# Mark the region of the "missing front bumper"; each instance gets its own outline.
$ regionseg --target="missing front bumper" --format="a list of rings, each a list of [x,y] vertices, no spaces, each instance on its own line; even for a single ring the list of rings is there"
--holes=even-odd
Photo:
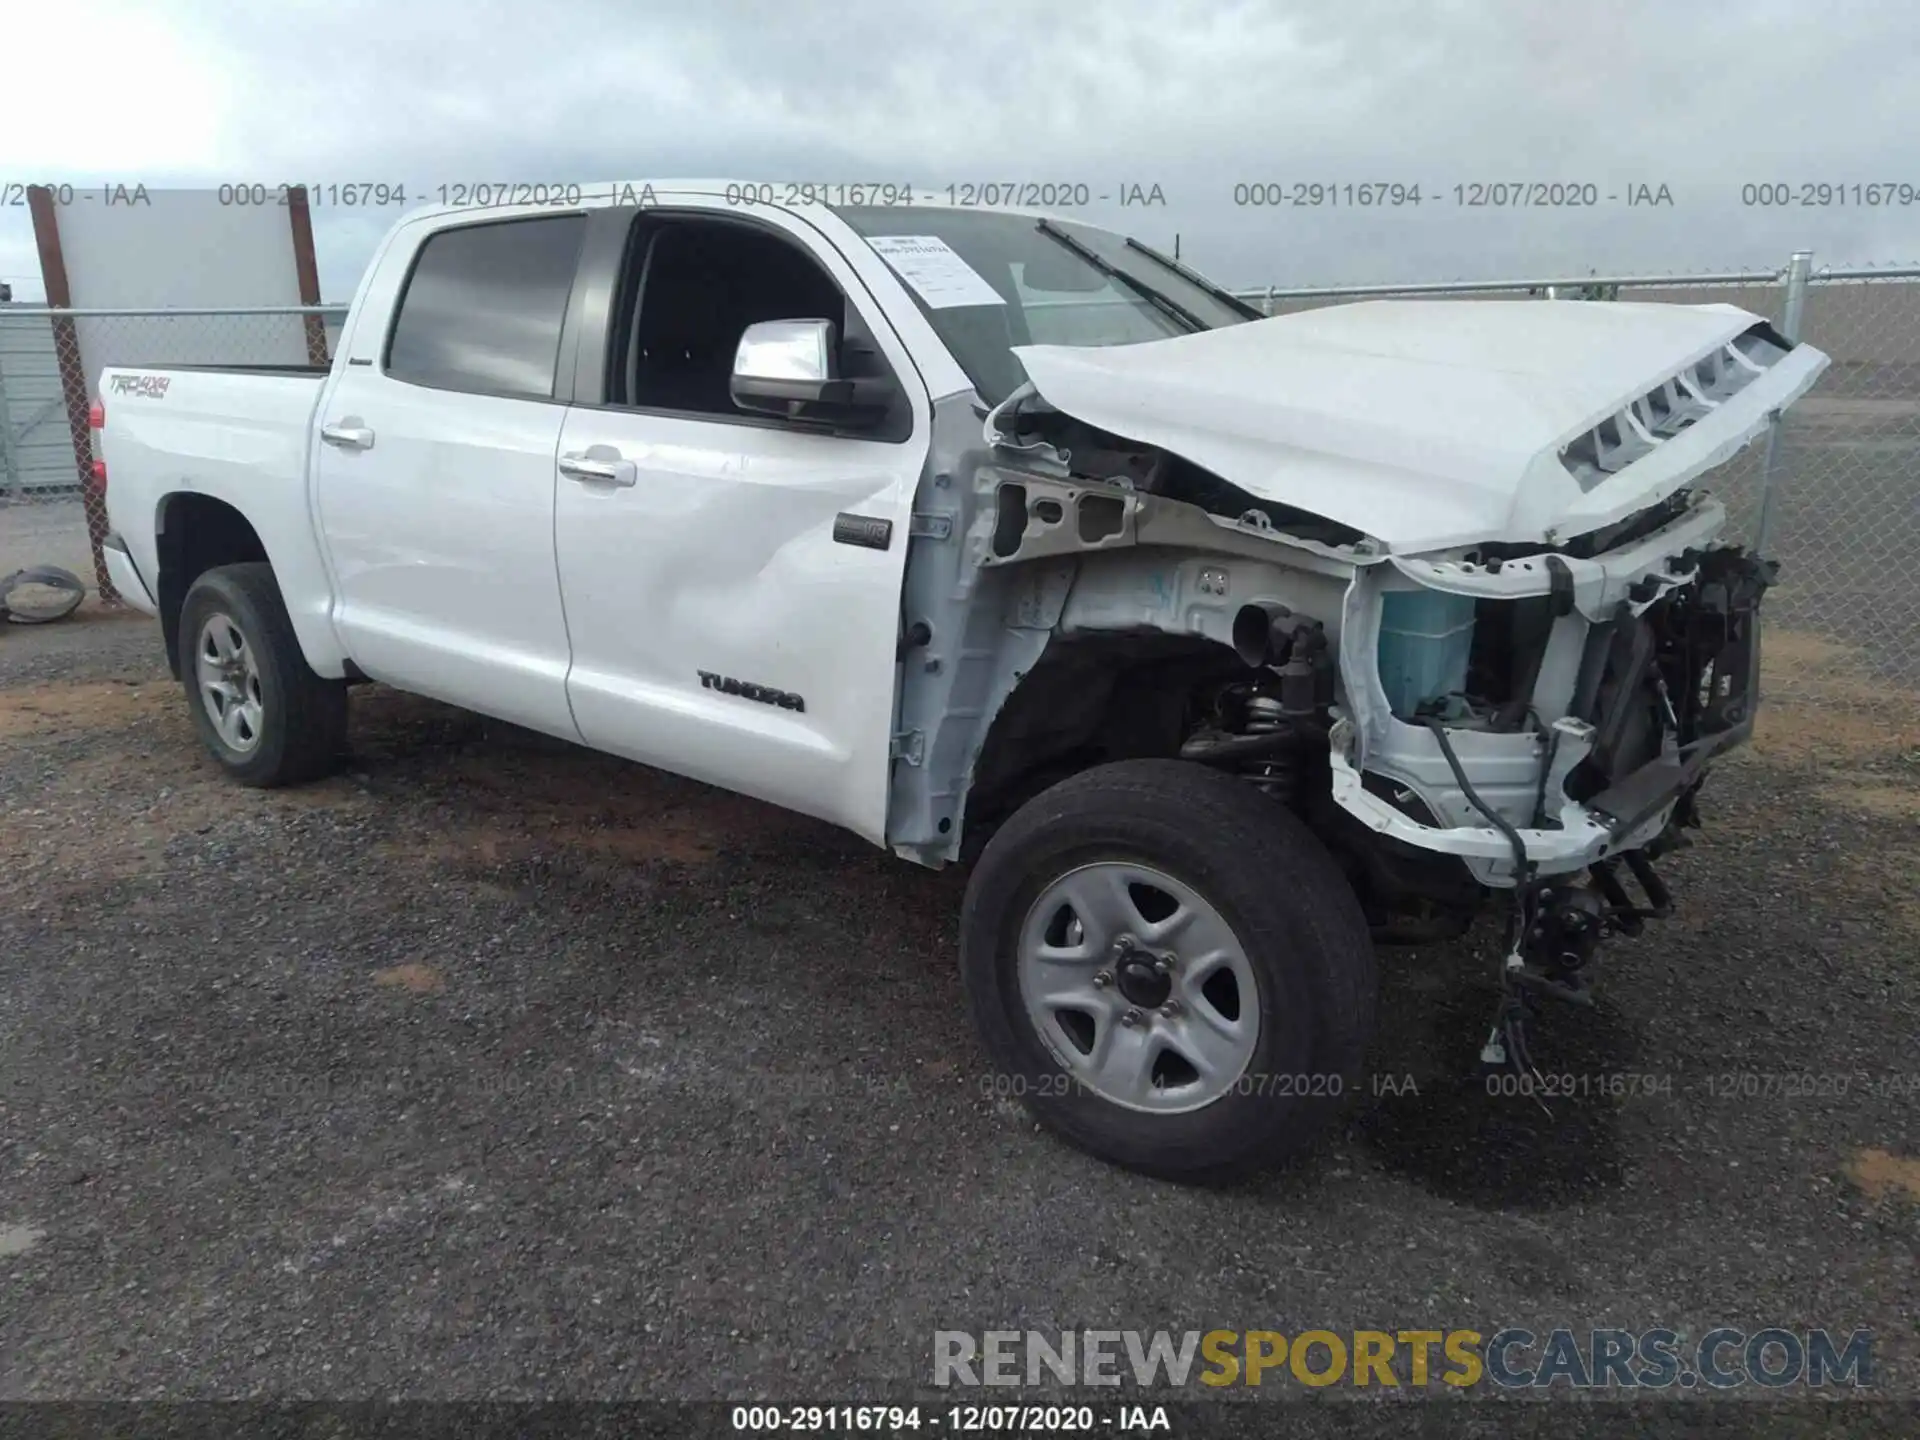
[[[1523,735],[1444,725],[1444,737],[1395,723],[1386,729],[1393,743],[1362,754],[1355,721],[1342,718],[1329,733],[1333,798],[1376,835],[1462,860],[1482,884],[1508,888],[1528,878],[1579,871],[1644,846],[1665,830],[1677,801],[1697,788],[1715,757],[1750,738],[1758,701],[1760,603],[1776,568],[1735,547],[1692,549],[1666,560],[1657,594],[1645,577],[1633,581],[1644,593],[1622,597],[1583,640],[1595,682],[1578,686],[1578,711]],[[1465,777],[1491,797],[1502,823],[1489,823],[1485,803],[1438,772],[1434,757],[1460,761]],[[1389,783],[1368,785],[1368,772]]]

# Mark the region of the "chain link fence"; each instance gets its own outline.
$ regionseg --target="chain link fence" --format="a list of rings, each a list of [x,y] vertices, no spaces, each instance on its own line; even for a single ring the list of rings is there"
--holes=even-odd
[[[1920,269],[1821,270],[1802,253],[1778,271],[1670,277],[1594,277],[1335,289],[1266,289],[1240,292],[1271,315],[1370,298],[1481,299],[1520,303],[1646,301],[1688,304],[1729,303],[1761,315],[1833,356],[1833,366],[1765,444],[1753,445],[1715,475],[1711,486],[1729,505],[1737,534],[1782,561],[1781,581],[1769,601],[1768,694],[1836,710],[1911,704],[1920,685]],[[327,364],[346,307],[170,311],[67,310],[0,304],[0,572],[51,562],[92,577],[104,599],[113,595],[98,554],[106,525],[102,492],[94,479],[88,408],[105,367],[178,364]]]
[[[116,600],[100,549],[106,533],[104,491],[96,476],[89,412],[104,368],[204,364],[245,365],[327,365],[345,306],[224,309],[123,310],[63,309],[0,303],[0,576],[33,565],[53,564],[89,579],[102,599]]]

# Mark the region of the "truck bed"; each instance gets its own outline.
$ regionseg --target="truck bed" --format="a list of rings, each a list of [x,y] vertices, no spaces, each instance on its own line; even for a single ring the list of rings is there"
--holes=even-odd
[[[308,509],[307,467],[314,415],[328,372],[309,366],[187,366],[106,368],[98,383],[106,423],[96,442],[106,465],[107,520],[150,594],[158,598],[159,532],[171,529],[174,543],[186,543],[181,532],[206,524],[210,503],[230,508],[257,536],[285,594],[291,619],[310,655],[326,657],[333,644],[326,622],[329,588]]]

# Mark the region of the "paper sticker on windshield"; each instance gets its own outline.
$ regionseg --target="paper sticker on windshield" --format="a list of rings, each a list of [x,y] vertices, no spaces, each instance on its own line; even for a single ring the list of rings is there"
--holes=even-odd
[[[868,236],[869,243],[931,309],[1005,305],[1005,300],[940,237],[925,235]]]

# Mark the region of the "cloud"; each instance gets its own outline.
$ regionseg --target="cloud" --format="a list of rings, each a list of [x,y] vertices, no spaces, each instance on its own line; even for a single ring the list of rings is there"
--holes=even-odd
[[[1730,9],[1628,0],[1600,8],[1469,0],[1373,0],[1291,5],[1185,0],[1104,0],[1100,6],[969,0],[912,8],[876,0],[821,6],[710,0],[691,6],[552,0],[538,8],[440,0],[297,0],[272,6],[157,0],[136,7],[80,0],[61,8],[23,7],[7,31],[8,52],[71,56],[71,63],[13,70],[0,100],[0,179],[52,176],[211,185],[234,179],[403,182],[418,200],[443,182],[705,175],[766,179],[908,179],[923,187],[1004,177],[1161,185],[1168,207],[1142,212],[1095,206],[1086,216],[1170,245],[1232,284],[1299,284],[1619,270],[1664,271],[1774,266],[1799,245],[1834,263],[1920,260],[1920,196],[1907,206],[1743,204],[1742,184],[1888,181],[1920,190],[1909,139],[1920,127],[1920,8],[1880,7],[1847,17],[1773,0]],[[344,297],[386,218],[324,211],[316,218],[326,290]],[[1600,203],[1578,208],[1465,207],[1454,187],[1514,179],[1593,184]],[[1236,206],[1236,184],[1330,183],[1336,204]],[[1421,204],[1388,209],[1348,205],[1347,184],[1381,180],[1421,185]],[[33,266],[15,215],[0,219],[0,276]],[[1631,208],[1623,197],[1636,185],[1667,186],[1672,205]]]

